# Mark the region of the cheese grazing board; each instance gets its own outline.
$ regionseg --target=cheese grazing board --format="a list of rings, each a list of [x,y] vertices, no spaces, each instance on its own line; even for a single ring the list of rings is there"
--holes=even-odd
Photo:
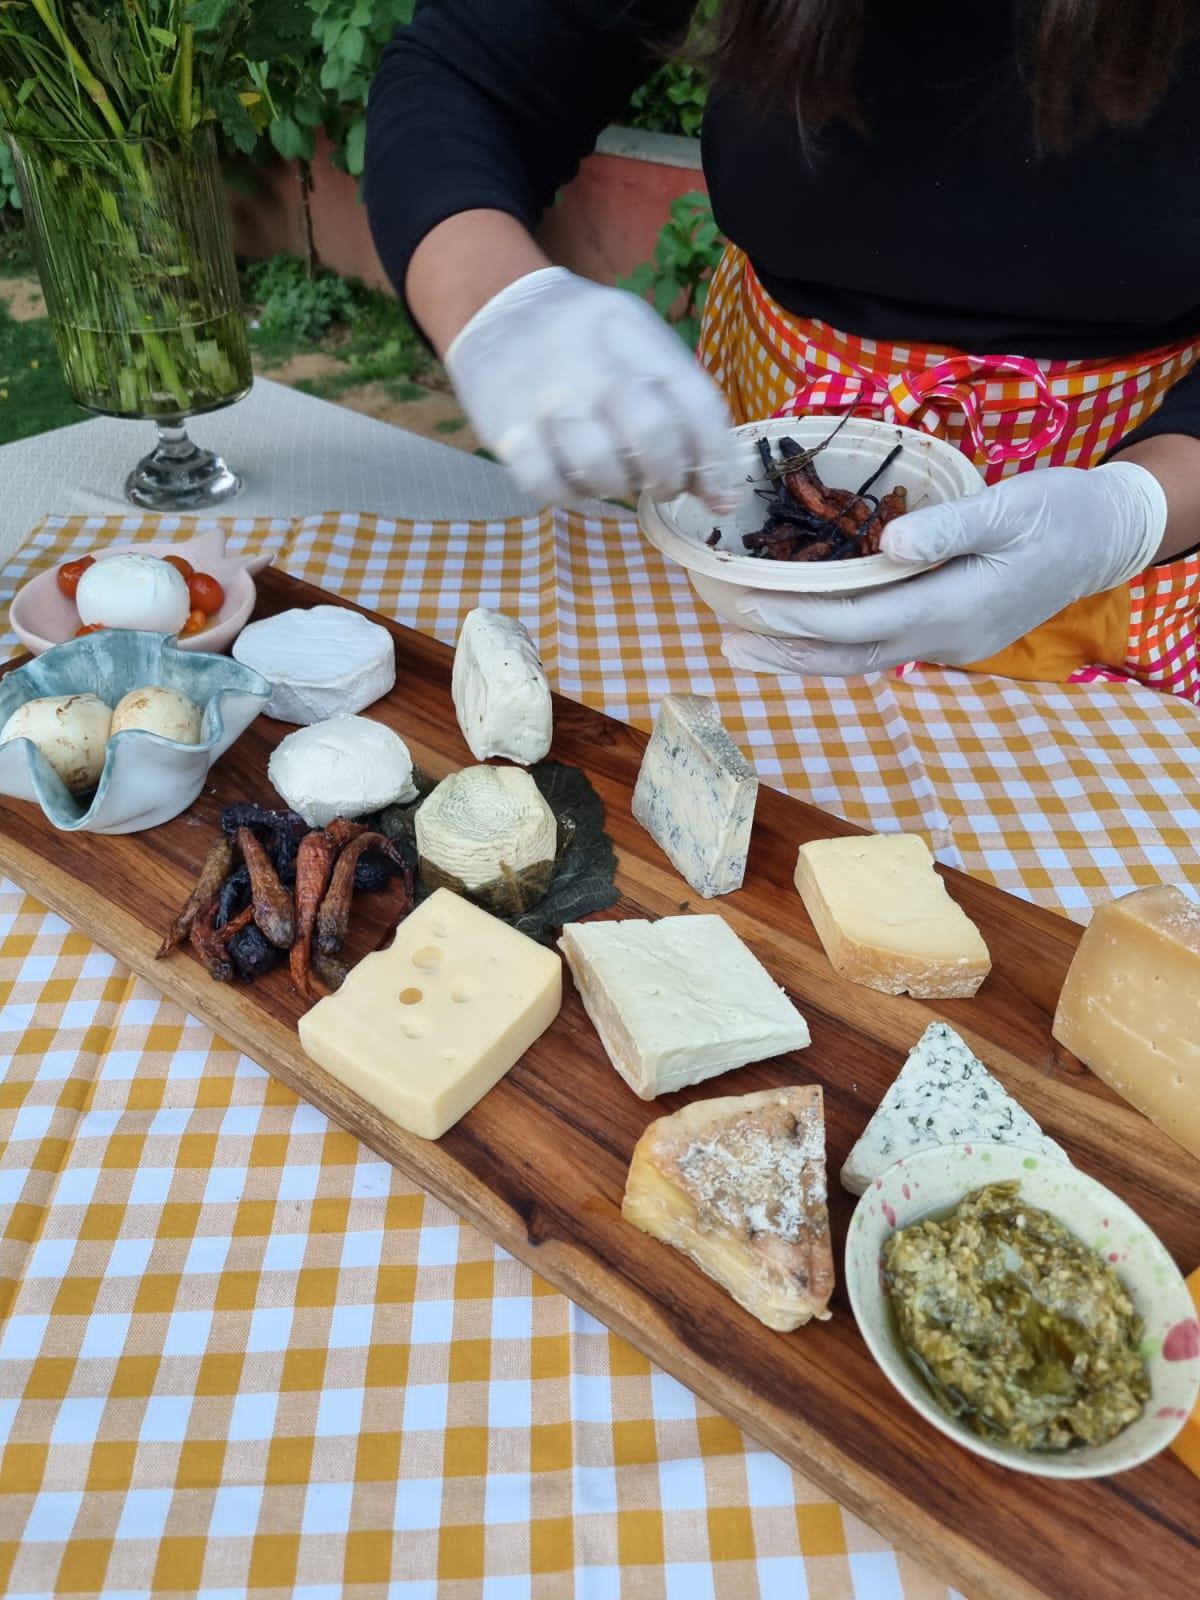
[[[498,1084],[436,1142],[408,1134],[306,1056],[296,1031],[307,1008],[282,965],[251,984],[214,982],[188,950],[155,960],[165,930],[187,897],[226,804],[273,799],[266,768],[289,726],[261,716],[214,766],[201,796],[185,814],[149,831],[116,837],[55,830],[33,805],[0,800],[0,869],[561,1289],[863,1518],[977,1600],[1125,1600],[1133,1576],[1139,1593],[1184,1600],[1200,1541],[1195,1479],[1169,1451],[1119,1477],[1056,1483],[1052,1491],[968,1453],[929,1426],[891,1387],[862,1340],[839,1280],[829,1318],[785,1334],[769,1331],[687,1259],[622,1219],[622,1198],[633,1150],[652,1121],[712,1095],[711,1083],[644,1101],[616,1073],[569,980],[559,1016]],[[617,849],[619,901],[602,918],[649,918],[718,912],[799,1007],[812,1033],[808,1048],[724,1074],[718,1092],[729,1096],[815,1083],[823,1090],[831,1236],[838,1273],[854,1200],[833,1180],[913,1047],[931,1023],[948,1022],[1082,1171],[1111,1188],[1151,1226],[1184,1271],[1200,1260],[1200,1164],[1052,1042],[1050,1023],[1081,933],[1070,922],[960,874],[944,874],[956,900],[985,936],[993,968],[976,997],[926,1002],[864,988],[835,973],[792,881],[799,845],[856,834],[851,826],[773,790],[760,791],[743,887],[715,902],[696,896],[631,812],[646,737],[599,713],[556,697],[552,757],[584,770],[605,807],[605,825]],[[369,713],[401,736],[421,771],[438,779],[471,761],[451,703],[452,651],[425,637],[386,622],[396,647],[396,686]],[[352,964],[390,941],[396,916],[385,894],[357,898],[343,957]],[[270,569],[260,577],[256,618],[331,602],[332,597]]]

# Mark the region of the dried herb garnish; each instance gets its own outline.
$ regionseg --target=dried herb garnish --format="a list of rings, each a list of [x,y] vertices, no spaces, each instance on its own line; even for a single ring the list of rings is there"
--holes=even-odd
[[[837,433],[836,427],[826,440],[806,451],[792,438],[779,439],[777,459],[767,438],[756,441],[764,475],[771,487],[754,491],[766,504],[767,515],[762,527],[743,536],[743,544],[751,557],[768,560],[818,562],[858,558],[879,553],[885,525],[907,510],[907,490],[900,485],[878,498],[870,489],[904,448],[898,443],[856,492],[824,485],[813,459]]]

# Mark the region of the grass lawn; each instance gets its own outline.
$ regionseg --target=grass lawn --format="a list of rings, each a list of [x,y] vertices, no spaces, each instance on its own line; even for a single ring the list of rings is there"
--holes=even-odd
[[[83,419],[87,414],[72,402],[63,380],[53,339],[46,318],[18,322],[12,317],[0,283],[0,444],[22,439]]]

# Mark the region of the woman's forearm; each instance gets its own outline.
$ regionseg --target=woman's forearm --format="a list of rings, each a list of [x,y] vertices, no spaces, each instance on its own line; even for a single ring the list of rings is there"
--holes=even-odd
[[[474,210],[456,214],[434,227],[419,244],[410,262],[405,283],[405,296],[410,309],[439,355],[443,354],[458,332],[487,301],[513,281],[550,264],[528,231],[513,216],[495,210]]]
[[[1200,440],[1189,435],[1164,433],[1144,440],[1117,454],[1113,459],[1131,461],[1152,473],[1161,484],[1167,499],[1168,518],[1165,536],[1156,559],[1160,562],[1168,561],[1200,545]]]

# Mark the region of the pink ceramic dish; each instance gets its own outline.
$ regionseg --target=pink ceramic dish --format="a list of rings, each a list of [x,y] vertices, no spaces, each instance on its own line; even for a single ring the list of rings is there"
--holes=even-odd
[[[179,649],[212,653],[226,651],[250,618],[257,595],[253,576],[270,564],[271,554],[261,553],[250,556],[226,554],[223,530],[210,529],[192,538],[175,541],[154,541],[106,547],[87,552],[98,561],[118,555],[132,553],[161,557],[172,554],[184,557],[196,571],[210,574],[220,582],[225,592],[225,604],[205,630],[178,640]],[[81,624],[74,602],[63,595],[56,584],[57,565],[28,580],[16,593],[9,608],[12,629],[30,654],[37,655],[72,638]]]

